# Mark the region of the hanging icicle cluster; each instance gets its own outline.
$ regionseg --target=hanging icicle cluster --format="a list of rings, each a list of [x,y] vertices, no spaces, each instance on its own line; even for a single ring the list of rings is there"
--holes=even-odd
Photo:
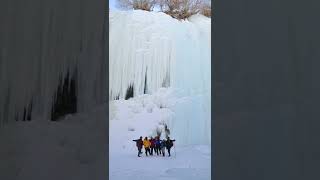
[[[129,96],[128,92],[133,93],[132,96],[148,93],[152,93],[162,87],[177,87],[181,86],[186,87],[182,85],[191,81],[187,79],[192,76],[199,76],[199,78],[205,78],[200,71],[200,74],[190,74],[185,66],[196,63],[207,66],[207,59],[210,58],[210,38],[210,29],[211,19],[200,15],[196,15],[185,21],[180,21],[169,16],[163,13],[149,12],[138,10],[136,11],[111,11],[109,17],[109,79],[109,100],[119,99],[127,99]],[[189,90],[193,91],[195,89],[202,90],[207,82],[201,80],[197,81],[192,81],[193,85]],[[194,68],[201,71],[201,66],[194,66]]]
[[[144,16],[144,13],[135,12],[134,16],[130,16],[130,12],[119,12],[110,13],[109,22],[110,26],[109,35],[109,89],[109,99],[126,98],[128,90],[132,91],[134,96],[139,94],[152,93],[160,87],[170,86],[170,65],[173,58],[174,60],[174,53],[172,50],[173,42],[170,38],[170,30],[163,24],[160,21],[167,23],[170,17],[166,15],[155,14],[151,14],[148,16]],[[159,15],[162,18],[160,20],[156,19]]]

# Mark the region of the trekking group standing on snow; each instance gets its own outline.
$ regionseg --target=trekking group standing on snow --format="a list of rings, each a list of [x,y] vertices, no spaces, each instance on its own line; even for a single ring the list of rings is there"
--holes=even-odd
[[[143,141],[142,136],[138,139],[134,140],[132,140],[136,142],[136,145],[138,149],[138,156],[139,158],[142,153],[142,147],[144,147],[146,156],[148,156],[148,154],[152,156],[153,154],[154,153],[158,155],[162,155],[165,156],[165,150],[166,148],[168,152],[168,156],[171,156],[170,151],[173,145],[173,142],[176,140],[171,140],[170,137],[167,137],[167,140],[163,139],[164,140],[160,140],[160,138],[158,135],[157,137],[148,139],[146,136],[144,140]]]

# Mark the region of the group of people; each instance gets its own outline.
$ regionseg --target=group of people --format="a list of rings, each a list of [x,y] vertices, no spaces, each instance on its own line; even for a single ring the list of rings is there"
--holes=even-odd
[[[157,137],[148,139],[148,137],[146,137],[143,139],[142,140],[142,136],[138,139],[134,140],[132,140],[136,142],[136,145],[138,149],[138,156],[139,158],[142,153],[142,149],[144,146],[146,156],[148,156],[148,154],[152,156],[153,154],[154,153],[158,155],[162,155],[165,156],[165,149],[167,149],[169,157],[170,155],[171,157],[170,151],[173,145],[173,142],[176,140],[171,140],[170,137],[167,137],[167,140],[163,139],[164,140],[160,140],[160,138],[158,135]]]

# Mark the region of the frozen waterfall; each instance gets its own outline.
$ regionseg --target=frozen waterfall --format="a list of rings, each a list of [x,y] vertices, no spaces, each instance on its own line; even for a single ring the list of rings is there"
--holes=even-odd
[[[175,104],[173,108],[174,113],[173,117],[168,119],[167,122],[174,138],[179,139],[176,143],[187,144],[210,144],[211,140],[211,28],[211,19],[200,15],[195,15],[186,20],[176,20],[165,14],[160,12],[149,12],[137,10],[138,11],[114,11],[110,12],[109,47],[109,96],[110,100],[118,98],[122,99],[126,97],[127,90],[132,87],[134,96],[140,95],[146,93],[152,94],[162,87],[169,87],[176,90],[175,92],[177,97],[184,97],[185,101],[180,101]]]

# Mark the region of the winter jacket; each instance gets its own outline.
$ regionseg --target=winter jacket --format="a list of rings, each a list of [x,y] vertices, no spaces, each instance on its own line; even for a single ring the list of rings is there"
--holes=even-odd
[[[173,142],[176,140],[167,140],[166,142],[166,146],[167,148],[171,148],[173,146]]]
[[[150,140],[151,144],[151,147],[155,147],[156,143],[156,141],[157,140],[154,139]]]
[[[145,148],[149,148],[151,146],[151,142],[148,140],[143,140],[143,144]]]
[[[159,140],[155,140],[155,145],[159,147],[161,145],[161,141]]]
[[[143,141],[140,139],[135,139],[137,140],[132,140],[136,142],[136,146],[139,148],[142,148],[143,144]]]
[[[166,146],[166,141],[165,140],[161,140],[160,143],[160,148],[165,148]]]

